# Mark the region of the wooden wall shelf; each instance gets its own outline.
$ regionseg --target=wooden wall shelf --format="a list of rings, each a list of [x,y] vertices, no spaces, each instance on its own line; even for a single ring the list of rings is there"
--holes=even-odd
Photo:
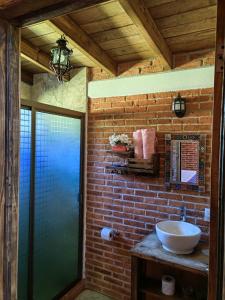
[[[160,161],[160,156],[158,153],[154,153],[152,159],[150,160],[145,160],[141,159],[141,160],[133,158],[128,158],[127,163],[124,167],[124,165],[118,165],[118,163],[114,165],[108,166],[106,167],[106,171],[107,173],[124,175],[131,174],[136,174],[148,176],[153,176],[155,177],[159,175]],[[112,153],[115,154],[115,152]]]
[[[107,150],[107,153],[109,153],[116,156],[123,157],[133,158],[134,156],[134,152],[133,150],[127,151],[122,151],[124,152],[120,151],[117,151]]]

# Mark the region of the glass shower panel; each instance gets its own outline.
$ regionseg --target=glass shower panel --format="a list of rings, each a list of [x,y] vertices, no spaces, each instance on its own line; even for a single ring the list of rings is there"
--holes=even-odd
[[[33,300],[50,300],[52,299],[71,284],[80,278],[79,265],[79,251],[80,247],[79,242],[80,188],[80,158],[81,120],[42,112],[36,112],[36,119],[35,156],[35,191],[34,214],[34,238],[33,261]]]
[[[18,272],[18,300],[24,300],[28,299],[27,295],[28,283],[28,268],[29,246],[29,223],[30,201],[30,184],[31,162],[31,111],[27,109],[21,109],[20,113],[21,117],[20,128],[20,189],[19,212],[19,249]]]

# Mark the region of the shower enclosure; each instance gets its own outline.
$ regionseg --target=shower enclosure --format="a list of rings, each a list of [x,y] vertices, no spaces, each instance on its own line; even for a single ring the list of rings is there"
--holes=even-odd
[[[40,104],[32,103],[21,108],[21,117],[20,130],[21,134],[20,149],[20,190],[19,213],[19,255],[18,278],[18,300],[45,300],[58,299],[82,277],[82,203],[83,177],[82,173],[83,165],[83,138],[84,114]]]

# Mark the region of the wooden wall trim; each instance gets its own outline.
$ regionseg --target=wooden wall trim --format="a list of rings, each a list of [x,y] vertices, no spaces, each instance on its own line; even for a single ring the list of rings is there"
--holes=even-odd
[[[63,296],[59,299],[62,300],[72,300],[76,299],[76,298],[85,288],[85,280],[83,279],[77,283],[74,287]]]
[[[214,91],[214,101],[213,124],[212,156],[211,180],[211,211],[210,234],[210,251],[209,274],[209,279],[208,300],[222,299],[220,297],[222,292],[221,287],[222,275],[220,271],[223,267],[223,262],[221,257],[223,244],[223,232],[220,231],[220,228],[224,231],[221,227],[224,221],[222,201],[223,202],[221,191],[222,193],[221,187],[223,184],[223,177],[221,177],[223,169],[222,161],[223,157],[223,139],[222,132],[224,129],[224,118],[223,114],[224,106],[224,65],[225,31],[225,1],[220,0],[218,1],[217,16],[217,27],[216,50],[215,80]]]
[[[3,300],[3,275],[4,271],[3,267],[4,247],[4,217],[5,195],[5,176],[4,172],[5,168],[5,100],[6,96],[5,91],[5,85],[6,51],[6,38],[5,23],[0,22],[0,299]]]
[[[20,105],[19,100],[20,69],[19,58],[19,42],[20,38],[19,33],[19,29],[15,28],[3,20],[0,20],[0,109],[0,216],[1,220],[0,225],[0,299],[17,300],[17,270],[18,214],[19,161],[19,109]]]

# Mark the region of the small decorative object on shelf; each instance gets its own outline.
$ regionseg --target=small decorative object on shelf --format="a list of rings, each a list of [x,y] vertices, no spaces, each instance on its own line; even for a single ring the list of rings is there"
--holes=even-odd
[[[106,168],[106,172],[112,174],[125,175],[129,172],[127,172],[127,167],[125,166],[117,166],[111,165],[113,166],[107,166]]]
[[[113,135],[109,137],[109,141],[112,148],[112,151],[117,152],[124,152],[129,151],[129,139],[127,135],[125,134],[118,135],[114,134]]]
[[[126,152],[128,150],[127,147],[128,146],[120,145],[114,145],[116,146],[112,146],[112,151],[117,152]]]
[[[169,296],[173,296],[175,293],[175,278],[169,275],[164,275],[162,278],[162,290],[161,288],[162,294]]]

